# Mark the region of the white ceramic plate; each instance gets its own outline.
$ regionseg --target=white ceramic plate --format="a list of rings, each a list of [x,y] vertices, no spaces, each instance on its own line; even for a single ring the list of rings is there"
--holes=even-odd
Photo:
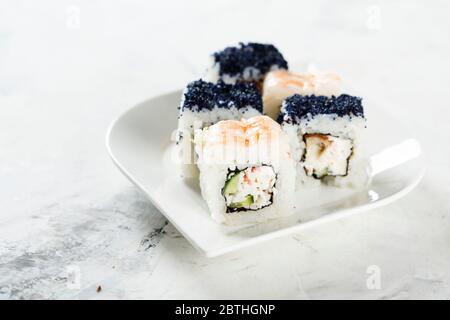
[[[210,257],[217,256],[252,244],[297,232],[304,229],[387,204],[401,197],[417,185],[424,173],[424,160],[418,143],[410,137],[397,120],[393,118],[378,106],[365,104],[365,109],[368,120],[368,149],[374,170],[373,182],[368,190],[358,192],[330,187],[322,187],[303,192],[298,194],[297,212],[292,216],[252,226],[229,226],[219,225],[210,218],[206,203],[202,200],[197,180],[181,180],[178,167],[173,158],[174,146],[171,137],[177,125],[178,108],[181,90],[150,99],[128,110],[114,121],[109,128],[106,142],[110,156],[119,169],[135,184],[146,193],[154,204],[161,212],[199,251]]]

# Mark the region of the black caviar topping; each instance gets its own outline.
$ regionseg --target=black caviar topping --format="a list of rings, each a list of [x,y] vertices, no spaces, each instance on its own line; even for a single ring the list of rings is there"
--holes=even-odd
[[[296,94],[287,98],[284,103],[283,111],[278,120],[279,122],[305,118],[321,114],[335,114],[340,117],[347,115],[352,116],[364,117],[364,112],[362,104],[362,98],[344,94],[337,96],[328,97],[324,96],[314,96],[316,95],[304,96]]]
[[[220,82],[216,84],[210,83],[202,80],[198,80],[188,84],[187,89],[184,95],[184,101],[181,107],[183,110],[187,108],[197,111],[204,109],[212,110],[215,107],[230,109],[229,108],[235,107],[239,109],[248,107],[252,107],[262,113],[262,98],[254,83],[249,83],[239,82],[233,85]]]
[[[248,43],[246,44],[240,42],[238,47],[228,47],[221,51],[213,54],[216,63],[220,63],[220,67],[219,74],[222,75],[227,74],[231,76],[241,75],[246,67],[252,67],[260,71],[261,75],[263,75],[269,71],[270,71],[271,67],[275,65],[280,69],[288,69],[288,65],[282,54],[278,50],[276,47],[270,44]]]

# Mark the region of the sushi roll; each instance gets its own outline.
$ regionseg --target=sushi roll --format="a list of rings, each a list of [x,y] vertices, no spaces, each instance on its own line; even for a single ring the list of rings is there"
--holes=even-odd
[[[210,65],[206,71],[205,80],[212,82],[225,81],[223,82],[233,84],[239,81],[247,81],[260,83],[264,78],[265,74],[270,71],[284,69],[288,70],[288,65],[283,56],[276,47],[270,44],[250,43],[241,43],[235,47],[228,47],[221,51],[212,53]]]
[[[267,73],[263,83],[263,97],[264,113],[274,119],[278,117],[283,100],[294,94],[324,96],[331,97],[332,95],[337,96],[341,93],[341,79],[337,74],[333,73],[317,72],[317,71],[305,73],[293,73],[286,70],[278,70]]]
[[[258,116],[248,119],[222,121],[205,129],[196,131],[195,138],[195,149],[198,156],[198,165],[200,172],[200,185],[203,197],[207,203],[213,219],[219,222],[231,225],[264,221],[268,219],[289,215],[293,210],[292,201],[295,188],[295,166],[290,151],[288,139],[278,123],[265,116]]]
[[[193,146],[194,131],[208,126],[222,120],[229,120],[253,117],[262,113],[262,99],[254,84],[250,83],[238,83],[234,85],[226,84],[222,82],[215,84],[206,82],[202,80],[198,80],[191,83],[187,86],[183,93],[180,106],[180,112],[178,120],[177,143],[179,150],[179,156],[182,163],[182,176],[189,177],[195,176],[196,172],[195,165],[195,156]]]
[[[297,176],[300,184],[317,184],[321,181],[335,186],[364,187],[369,181],[369,169],[368,162],[364,155],[362,147],[363,134],[366,124],[361,98],[344,94],[337,97],[315,96],[303,96],[296,94],[284,100],[281,110],[279,121],[289,138],[294,160],[297,162]]]

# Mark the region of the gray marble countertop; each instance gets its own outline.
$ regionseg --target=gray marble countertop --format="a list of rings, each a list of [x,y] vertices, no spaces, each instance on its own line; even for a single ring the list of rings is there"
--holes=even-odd
[[[450,298],[450,184],[449,155],[450,82],[449,3],[445,1],[349,1],[345,2],[253,1],[114,1],[30,1],[2,3],[0,17],[0,299],[214,298],[271,298],[302,299],[334,298],[387,299],[410,298]],[[423,181],[409,195],[388,206],[213,259],[204,258],[168,223],[151,203],[119,173],[107,156],[104,141],[107,126],[113,118],[131,106],[154,95],[182,87],[202,72],[208,53],[223,46],[246,40],[274,42],[292,62],[299,64],[314,63],[320,67],[337,71],[365,96],[381,101],[396,117],[404,117],[424,147],[429,165]]]

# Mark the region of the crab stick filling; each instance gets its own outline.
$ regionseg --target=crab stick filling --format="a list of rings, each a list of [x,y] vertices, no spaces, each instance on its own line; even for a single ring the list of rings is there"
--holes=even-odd
[[[334,136],[323,134],[306,134],[304,137],[306,148],[304,156],[304,167],[307,175],[312,176],[319,179],[328,175],[335,176],[344,176],[347,174],[348,166],[348,161],[352,153],[352,142],[350,139],[340,138]]]
[[[226,203],[228,212],[251,210],[257,210],[272,204],[273,195],[276,191],[275,187],[276,175],[272,167],[265,165],[259,166],[249,167],[243,170],[237,171],[230,171],[223,189],[223,193]]]

